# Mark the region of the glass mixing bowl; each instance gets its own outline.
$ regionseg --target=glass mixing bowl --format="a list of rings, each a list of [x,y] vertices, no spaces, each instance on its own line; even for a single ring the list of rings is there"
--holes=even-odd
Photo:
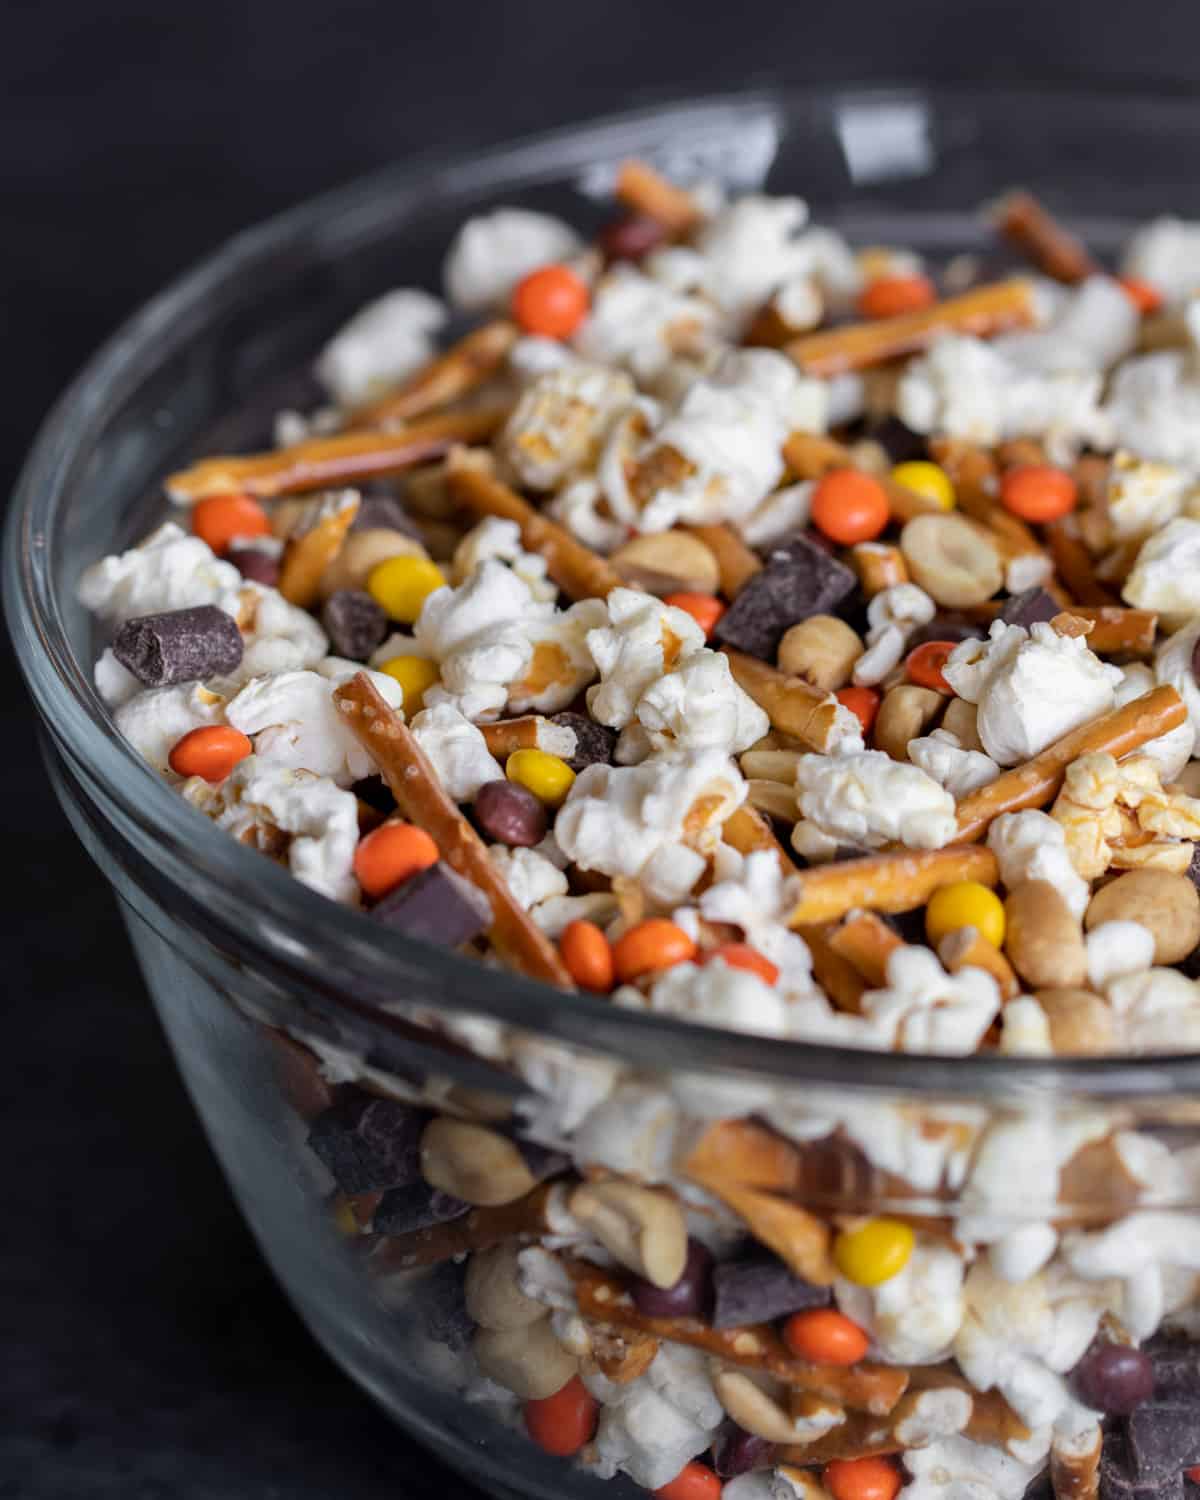
[[[142,309],[91,361],[46,422],[21,477],[9,518],[4,593],[10,628],[42,725],[47,767],[74,829],[112,884],[184,1079],[244,1214],[299,1312],[332,1357],[421,1441],[499,1497],[600,1496],[603,1482],[529,1444],[513,1411],[477,1399],[427,1276],[397,1269],[384,1236],[364,1234],[306,1143],[307,1121],[339,1079],[501,1126],[524,1100],[559,1109],[581,1079],[621,1071],[695,1119],[788,1113],[819,1141],[822,1121],[841,1122],[843,1149],[803,1152],[802,1198],[828,1212],[894,1211],[940,1223],[977,1210],[961,1169],[916,1187],[882,1165],[885,1153],[843,1148],[848,1135],[961,1159],[963,1144],[1010,1127],[1034,1145],[1124,1134],[1176,1154],[1200,1144],[1200,1057],[1040,1061],[876,1055],[719,1032],[559,993],[409,940],[309,892],[274,864],[226,837],[180,800],[119,737],[92,686],[93,626],[74,596],[82,567],[144,534],[161,515],[160,476],[198,454],[266,441],[271,413],[307,392],[305,368],[325,337],[360,304],[394,284],[437,285],[440,256],[463,218],[502,201],[559,211],[586,231],[602,222],[616,162],[636,153],[678,178],[800,194],[856,242],[914,246],[937,256],[987,248],[976,205],[1015,183],[1041,193],[1101,255],[1113,252],[1135,221],[1163,211],[1200,218],[1200,184],[1187,167],[1200,149],[1200,112],[1189,101],[902,87],[866,92],[769,89],[631,114],[459,159],[406,162],[245,233]],[[1062,1175],[1029,1161],[991,1212],[1010,1223],[1106,1221],[1147,1203],[1185,1219],[1198,1208],[1181,1172],[1173,1189],[1147,1187],[1102,1157]],[[502,1059],[524,1054],[523,1076]],[[622,1477],[608,1495],[635,1493]]]

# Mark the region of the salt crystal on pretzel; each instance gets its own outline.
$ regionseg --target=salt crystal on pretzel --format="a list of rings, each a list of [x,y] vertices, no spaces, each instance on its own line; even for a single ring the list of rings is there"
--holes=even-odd
[[[455,448],[451,453],[446,468],[447,486],[458,501],[479,516],[491,515],[514,521],[520,527],[522,546],[546,559],[549,575],[572,600],[605,596],[615,588],[625,587],[623,580],[604,558],[591,551],[556,523],[546,518],[493,474],[490,454]]]
[[[1002,952],[974,927],[967,926],[948,933],[937,947],[938,956],[949,973],[956,974],[966,967],[981,968],[996,980],[1002,1000],[1007,1000],[1019,993],[1020,986],[1014,971]]]
[[[423,416],[472,392],[494,375],[503,365],[519,336],[517,326],[505,320],[496,320],[474,330],[415,372],[396,389],[353,411],[345,425],[345,430],[382,427]]]
[[[1114,605],[1118,602],[1112,593],[1097,578],[1092,558],[1079,536],[1078,523],[1073,517],[1068,516],[1048,523],[1044,529],[1055,568],[1073,599],[1079,603],[1091,606]]]
[[[801,678],[787,675],[757,658],[728,647],[723,647],[735,681],[767,714],[774,728],[796,739],[807,749],[827,754],[847,732],[846,712],[833,695],[814,688]]]
[[[573,989],[573,982],[556,951],[515,898],[480,838],[444,792],[435,770],[402,720],[380,695],[365,673],[360,673],[333,693],[349,727],[378,765],[404,817],[430,834],[450,868],[484,893],[491,905],[493,921],[489,936],[497,952],[519,971],[563,989]]]
[[[798,1204],[745,1186],[728,1178],[720,1171],[698,1171],[693,1165],[688,1176],[719,1199],[747,1224],[756,1239],[770,1248],[798,1275],[818,1286],[831,1285],[835,1273],[830,1253],[831,1235],[828,1225]]]
[[[851,449],[831,438],[799,431],[791,433],[784,445],[783,456],[789,470],[800,479],[817,479],[834,469],[860,468]],[[918,515],[941,513],[942,507],[938,500],[909,489],[887,476],[877,476],[888,497],[890,517],[895,521],[906,522]]]
[[[689,526],[687,530],[707,546],[717,561],[720,591],[728,599],[732,600],[749,579],[762,570],[763,564],[760,558],[729,525],[718,524]]]
[[[892,317],[848,325],[793,340],[785,350],[806,374],[828,377],[869,368],[923,350],[943,334],[954,332],[984,338],[1036,324],[1034,288],[1027,280],[1015,279],[977,287],[959,296],[943,300],[929,308]]]
[[[963,798],[957,806],[958,839],[966,843],[981,838],[995,818],[1004,813],[1039,807],[1052,800],[1062,786],[1068,764],[1086,754],[1107,753],[1118,759],[1186,722],[1187,708],[1174,688],[1162,685],[1108,714],[1084,724],[1058,740],[1029,761],[1001,774],[996,780]],[[951,854],[958,846],[940,852]]]
[[[946,884],[966,880],[993,886],[999,881],[998,863],[990,850],[962,843],[936,850],[891,852],[838,862],[799,873],[800,898],[787,921],[793,929],[838,919],[859,907],[886,912],[904,912],[924,905],[935,890]]]
[[[887,987],[887,961],[895,949],[904,946],[904,942],[895,931],[874,912],[867,910],[856,910],[849,913],[844,921],[832,931],[828,940],[832,950],[848,961],[862,978],[867,988],[878,989]]]
[[[376,1236],[367,1248],[369,1264],[373,1273],[379,1274],[434,1265],[455,1257],[487,1249],[513,1239],[534,1241],[550,1228],[548,1205],[553,1184],[541,1184],[524,1197],[500,1206],[477,1207],[461,1217],[396,1236]]]
[[[314,524],[308,529],[292,535],[285,546],[280,565],[277,588],[288,602],[302,608],[308,608],[317,601],[322,574],[338,554],[360,508],[360,499],[354,492],[339,498],[336,508],[318,516]]]
[[[1048,276],[1066,284],[1074,284],[1100,272],[1100,268],[1079,239],[1064,227],[1027,191],[1013,191],[991,208],[989,215],[997,230]]]
[[[619,167],[614,188],[614,196],[630,211],[654,220],[666,228],[671,237],[681,237],[703,220],[703,214],[693,195],[671,183],[648,164],[638,159],[628,159]]]
[[[306,441],[267,453],[211,457],[166,478],[165,489],[174,502],[188,504],[210,495],[237,492],[263,499],[352,484],[361,480],[392,474],[442,456],[455,444],[483,442],[492,436],[509,416],[507,406],[432,415],[394,433],[357,431]]]

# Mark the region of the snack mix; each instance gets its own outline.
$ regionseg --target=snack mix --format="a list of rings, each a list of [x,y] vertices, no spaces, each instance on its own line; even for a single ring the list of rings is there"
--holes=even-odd
[[[330,405],[279,416],[273,451],[205,459],[165,480],[174,520],[83,573],[79,596],[109,632],[94,678],[124,738],[197,810],[317,891],[409,936],[610,1004],[736,1032],[855,1050],[912,1054],[1125,1057],[1200,1051],[1200,758],[1200,226],[1162,218],[1136,233],[1115,276],[1023,192],[989,210],[1012,271],[983,281],[981,257],[931,265],[904,248],[853,249],[794,198],[684,190],[633,161],[616,178],[620,215],[589,242],[544,213],[502,207],[461,227],[443,268],[447,301],[407,288],[373,301],[330,341],[315,367]],[[601,1478],[621,1474],[668,1500],[968,1500],[1181,1498],[1200,1459],[1200,1212],[1200,1148],[1171,1149],[1169,1133],[1122,1128],[1111,1110],[896,1104],[839,1091],[639,1073],[479,1018],[445,1013],[421,1020],[520,1082],[519,1104],[411,1093],[301,1033],[274,1039],[337,1225],[372,1278],[419,1287],[431,1359],[465,1397]]]

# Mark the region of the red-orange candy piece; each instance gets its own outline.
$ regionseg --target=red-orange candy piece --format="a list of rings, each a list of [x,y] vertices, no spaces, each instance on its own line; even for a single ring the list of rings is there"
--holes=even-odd
[[[753,973],[769,985],[775,985],[779,976],[779,969],[775,964],[751,946],[743,943],[729,942],[703,952],[702,959],[704,965],[719,959],[730,967]]]
[[[937,301],[936,288],[927,277],[920,275],[896,275],[879,277],[871,280],[859,295],[857,305],[859,313],[865,318],[876,319],[893,317],[927,308]]]
[[[814,525],[833,542],[849,545],[872,540],[881,534],[889,521],[889,505],[887,493],[877,479],[861,471],[852,469],[837,469],[829,472],[818,481],[812,495],[811,516]]]
[[[168,757],[170,768],[183,777],[198,776],[211,783],[218,783],[225,779],[239,762],[253,753],[253,745],[248,737],[233,727],[216,725],[197,728],[184,735],[171,750]]]
[[[722,1483],[714,1471],[695,1461],[690,1461],[671,1482],[651,1492],[659,1500],[719,1500],[723,1489]]]
[[[614,944],[612,952],[616,978],[622,982],[628,982],[644,974],[666,968],[696,957],[696,945],[684,930],[666,918],[648,918],[634,925]]]
[[[595,1429],[598,1403],[576,1375],[553,1396],[526,1402],[523,1414],[527,1431],[532,1440],[544,1451],[555,1456],[570,1456],[578,1452],[591,1438]]]
[[[1077,503],[1078,493],[1075,479],[1064,470],[1050,465],[1021,465],[1005,472],[1000,482],[1000,499],[1006,509],[1027,522],[1038,523],[1056,520],[1073,511]]]
[[[869,735],[878,712],[881,700],[879,692],[871,688],[862,686],[848,686],[837,691],[835,695],[837,701],[856,715],[861,723],[864,736]]]
[[[559,941],[560,954],[571,976],[579,987],[599,993],[608,993],[614,985],[615,969],[612,948],[603,932],[596,924],[583,920],[574,920],[565,927]]]
[[[906,659],[905,669],[909,682],[947,694],[953,694],[953,689],[944,677],[942,670],[948,657],[957,646],[955,642],[933,640],[924,642],[913,650]]]
[[[1162,307],[1163,297],[1158,288],[1152,283],[1141,278],[1130,276],[1120,276],[1117,281],[1142,316],[1154,314]]]
[[[784,1325],[783,1338],[790,1350],[800,1358],[815,1364],[850,1366],[862,1360],[868,1352],[869,1340],[863,1329],[846,1316],[831,1308],[819,1308],[799,1312],[791,1316]]]
[[[690,615],[705,633],[706,637],[710,638],[717,623],[726,611],[726,606],[722,601],[714,596],[700,593],[678,592],[664,596],[663,603],[681,609]]]
[[[834,1460],[826,1465],[823,1475],[824,1484],[834,1500],[894,1500],[903,1484],[897,1467],[885,1457],[866,1457],[858,1459]]]
[[[266,535],[271,531],[270,521],[263,507],[250,496],[234,493],[210,496],[197,502],[191,509],[192,530],[218,555],[223,555],[236,538]]]
[[[531,272],[518,283],[512,295],[512,310],[514,318],[526,333],[553,339],[565,339],[575,332],[587,315],[590,299],[588,288],[579,276],[567,266],[551,264]]]
[[[364,893],[374,899],[378,899],[411,876],[437,862],[439,855],[437,845],[429,834],[414,825],[399,821],[388,821],[359,841],[354,858],[354,872]]]

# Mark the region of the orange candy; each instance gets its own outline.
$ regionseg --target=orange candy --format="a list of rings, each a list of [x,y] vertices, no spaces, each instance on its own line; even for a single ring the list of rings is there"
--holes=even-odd
[[[512,295],[512,314],[525,333],[555,339],[564,339],[574,333],[587,315],[590,300],[588,288],[578,275],[566,266],[551,264],[531,272],[518,283]]]
[[[649,918],[634,925],[613,945],[612,954],[617,980],[627,982],[644,974],[690,960],[696,955],[696,945],[684,930],[666,918]]]
[[[879,692],[869,687],[857,686],[848,686],[837,691],[835,695],[837,701],[857,716],[861,724],[864,736],[869,735],[877,715],[881,700]]]
[[[865,318],[876,319],[893,317],[927,308],[937,300],[937,292],[932,282],[926,277],[919,275],[895,275],[876,278],[869,282],[859,296],[857,305],[859,313]]]
[[[894,1500],[902,1485],[900,1473],[891,1461],[883,1457],[866,1457],[861,1459],[835,1460],[826,1465],[823,1475],[824,1484],[834,1500]]]
[[[1050,465],[1022,465],[1007,471],[1001,478],[1000,499],[1005,508],[1025,521],[1035,523],[1057,520],[1074,510],[1078,498],[1076,482],[1068,472]]]
[[[847,1317],[831,1308],[818,1308],[795,1313],[787,1321],[783,1330],[783,1338],[790,1350],[800,1358],[815,1364],[849,1366],[862,1360],[868,1352],[869,1340],[863,1329]]]
[[[742,943],[730,942],[707,950],[701,957],[705,964],[721,959],[727,966],[753,973],[769,985],[775,985],[779,976],[779,970],[777,966],[751,946]]]
[[[1120,276],[1117,281],[1142,316],[1152,315],[1161,308],[1163,301],[1162,295],[1156,286],[1146,280],[1131,276]]]
[[[571,976],[580,988],[602,993],[612,990],[615,975],[613,951],[604,933],[596,924],[583,920],[573,920],[563,930],[559,943],[560,954]]]
[[[724,603],[714,596],[700,593],[680,592],[664,596],[663,603],[681,609],[690,615],[705,633],[706,638],[711,638],[714,628],[726,610]]]
[[[724,1486],[714,1471],[695,1461],[690,1461],[671,1482],[651,1492],[657,1500],[719,1500]]]
[[[183,736],[170,751],[168,759],[170,768],[178,774],[185,777],[198,776],[211,783],[218,783],[226,778],[239,762],[253,753],[253,746],[248,736],[229,726],[206,726],[191,731]]]
[[[551,1397],[526,1402],[523,1415],[527,1431],[532,1440],[544,1451],[555,1456],[570,1456],[576,1453],[590,1440],[595,1428],[598,1403],[576,1376]]]
[[[216,555],[223,555],[235,538],[270,534],[271,528],[269,519],[263,507],[251,497],[236,493],[209,496],[197,502],[192,509],[191,516],[193,533],[205,541]]]
[[[358,844],[354,858],[355,874],[365,894],[377,900],[406,879],[437,862],[439,855],[437,845],[428,833],[412,824],[390,820],[368,834]]]
[[[812,495],[811,512],[812,521],[822,533],[835,542],[847,545],[873,540],[884,530],[889,520],[889,502],[883,486],[869,474],[853,469],[831,470],[819,480]]]
[[[947,694],[953,694],[953,690],[943,675],[942,669],[948,657],[957,645],[953,642],[933,640],[924,642],[913,650],[906,659],[905,669],[909,682]]]

